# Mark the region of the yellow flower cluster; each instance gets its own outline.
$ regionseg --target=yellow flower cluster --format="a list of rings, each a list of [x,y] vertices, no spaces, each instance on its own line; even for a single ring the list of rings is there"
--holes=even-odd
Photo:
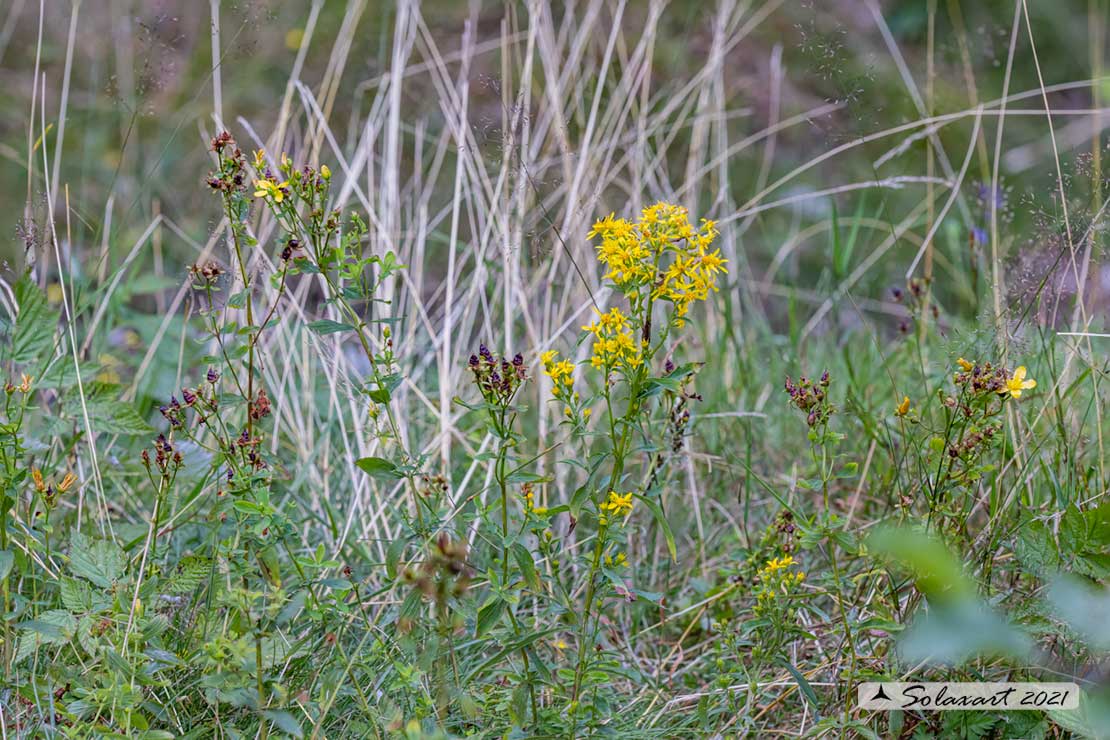
[[[552,393],[555,398],[562,401],[566,404],[564,412],[567,417],[571,417],[573,413],[573,407],[577,407],[580,401],[580,396],[573,388],[573,381],[574,363],[568,360],[558,360],[558,351],[550,350],[543,353],[541,357],[545,374],[552,379],[553,386]],[[584,409],[581,414],[587,418],[590,414],[590,409]]]
[[[523,493],[525,510],[534,513],[538,516],[542,516],[546,514],[548,510],[547,507],[538,507],[534,505],[534,492],[530,486],[526,486]]]
[[[805,573],[800,571],[790,572],[790,568],[797,564],[792,556],[787,555],[781,558],[773,558],[766,563],[764,567],[757,571],[757,578],[761,585],[756,595],[755,613],[762,614],[767,612],[774,601],[781,596],[786,596],[806,578]]]
[[[792,556],[787,555],[781,558],[773,558],[767,562],[765,566],[757,574],[763,578],[776,572],[793,566],[796,562]],[[796,575],[799,581],[804,579],[804,573],[799,572]]]
[[[582,327],[584,331],[591,333],[595,338],[591,360],[591,365],[597,369],[612,369],[618,367],[635,368],[643,363],[643,353],[640,343],[634,336],[629,318],[623,314],[619,308],[613,307],[608,313],[599,313],[598,319],[594,323]]]
[[[607,554],[605,557],[606,566],[612,568],[619,568],[627,565],[627,559],[625,553],[619,551],[615,556]]]
[[[719,233],[713,221],[703,220],[698,230],[691,224],[687,210],[681,206],[660,202],[643,209],[639,221],[635,223],[610,215],[596,222],[587,237],[600,237],[601,243],[597,247],[599,261],[608,267],[605,278],[613,281],[626,296],[638,292],[642,286],[650,286],[652,298],[670,301],[675,307],[675,322],[680,325],[692,301],[707,299],[709,291],[716,291],[717,276],[728,271],[718,249],[710,252],[710,246]]]

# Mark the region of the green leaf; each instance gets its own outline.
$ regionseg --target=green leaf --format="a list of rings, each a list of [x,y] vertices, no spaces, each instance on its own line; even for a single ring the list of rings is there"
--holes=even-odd
[[[58,313],[49,307],[46,296],[30,278],[28,273],[15,284],[15,296],[19,309],[12,338],[11,358],[14,363],[41,362],[46,359],[46,352],[52,349],[55,331],[59,317]]]
[[[77,619],[62,608],[42,612],[36,620],[31,620],[18,624],[19,629],[37,635],[40,644],[59,644],[67,642],[74,636],[77,626]]]
[[[868,545],[877,552],[900,562],[915,574],[918,588],[931,599],[949,599],[970,598],[974,593],[974,588],[964,574],[962,565],[939,540],[921,530],[909,528],[883,527],[868,537]]]
[[[1042,574],[1057,567],[1059,559],[1051,532],[1042,521],[1032,520],[1020,532],[1014,544],[1014,551],[1021,564],[1032,572]]]
[[[70,613],[82,614],[92,610],[92,591],[87,582],[73,578],[62,577],[60,584],[60,593],[63,605]]]
[[[63,403],[66,414],[73,418],[82,419],[87,410],[91,426],[97,431],[109,434],[132,435],[145,435],[153,432],[153,428],[143,419],[132,405],[120,399],[121,389],[118,385],[102,383],[93,383],[85,386],[83,403],[79,389],[73,387],[65,396]]]
[[[211,562],[207,557],[192,555],[184,558],[179,562],[173,574],[170,576],[168,590],[175,594],[184,594],[194,592],[208,577],[211,571]]]
[[[1060,521],[1059,538],[1062,551],[1067,554],[1077,554],[1082,552],[1086,547],[1088,536],[1088,522],[1083,512],[1073,506],[1067,509]]]
[[[126,565],[126,555],[116,543],[106,540],[92,540],[75,531],[71,537],[70,569],[73,574],[83,578],[102,588],[110,588],[123,575]]]
[[[398,479],[403,477],[395,464],[390,461],[383,458],[375,457],[362,457],[355,462],[357,466],[372,477],[382,479]]]
[[[479,610],[476,622],[476,636],[480,637],[485,634],[497,624],[501,617],[505,603],[499,596],[494,596]]]
[[[532,555],[525,546],[518,542],[512,545],[511,550],[521,572],[524,580],[528,587],[535,591],[541,590],[541,582],[538,574],[536,570],[534,560]]]
[[[816,712],[820,711],[817,697],[813,688],[805,677],[787,660],[780,660],[779,664],[787,670],[795,679],[802,694]]]
[[[404,551],[406,543],[402,537],[396,537],[390,543],[386,555],[386,569],[387,575],[391,580],[396,578],[398,573],[400,561]]]
[[[263,716],[283,732],[297,738],[303,738],[303,731],[300,725],[292,714],[287,711],[281,710],[267,710],[263,712]]]
[[[14,562],[14,557],[13,553],[7,550],[0,550],[0,579],[2,579],[8,575],[12,569]]]
[[[677,552],[674,537],[666,518],[658,502],[648,498],[640,494],[634,494],[638,500],[644,503],[652,514],[656,522],[660,527],[664,535],[670,556],[674,562],[677,562]]]
[[[325,335],[348,331],[355,331],[355,327],[349,324],[334,321],[325,319],[309,322],[308,327],[315,332],[321,335]]]

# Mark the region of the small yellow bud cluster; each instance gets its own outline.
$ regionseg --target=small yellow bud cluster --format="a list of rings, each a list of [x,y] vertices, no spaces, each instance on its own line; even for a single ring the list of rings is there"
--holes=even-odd
[[[581,401],[579,393],[573,389],[573,375],[575,366],[570,360],[558,360],[559,353],[555,350],[548,350],[541,355],[541,361],[546,375],[551,378],[553,385],[552,394],[555,399],[565,403],[564,412],[568,418],[572,418]],[[590,409],[581,409],[582,416],[587,418],[590,414]]]

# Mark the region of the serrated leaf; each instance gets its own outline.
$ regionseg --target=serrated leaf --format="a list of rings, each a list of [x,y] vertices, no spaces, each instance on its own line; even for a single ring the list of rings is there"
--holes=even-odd
[[[1014,545],[1014,551],[1022,565],[1034,573],[1041,574],[1057,566],[1059,559],[1051,534],[1046,525],[1042,522],[1034,520],[1025,526],[1019,533]]]
[[[93,383],[85,386],[84,403],[78,390],[74,389],[65,396],[64,409],[69,416],[80,419],[87,410],[91,425],[98,431],[109,434],[132,435],[152,434],[153,429],[139,414],[130,403],[120,400],[121,388],[115,384]]]
[[[106,540],[92,540],[75,531],[71,537],[70,569],[73,574],[83,578],[102,588],[110,588],[123,575],[126,565],[126,556],[120,547],[113,542]]]
[[[75,614],[83,614],[92,610],[92,592],[87,582],[73,578],[63,577],[60,584],[60,593],[63,604],[68,611]]]
[[[178,564],[169,582],[169,592],[176,594],[184,594],[194,592],[208,578],[211,568],[211,562],[208,558],[193,555],[183,558]]]
[[[49,307],[46,296],[26,274],[15,285],[15,297],[19,308],[12,337],[11,358],[16,363],[42,362],[45,358],[45,353],[53,347],[54,334],[59,317],[58,313]]]

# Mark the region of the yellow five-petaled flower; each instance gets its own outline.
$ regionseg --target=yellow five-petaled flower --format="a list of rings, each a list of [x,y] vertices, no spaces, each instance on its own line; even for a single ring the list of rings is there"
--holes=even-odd
[[[271,196],[276,203],[281,203],[284,198],[284,189],[288,187],[288,180],[278,183],[270,179],[257,179],[253,182],[256,188],[254,194],[255,197],[264,197]]]
[[[1027,374],[1027,370],[1025,366],[1019,366],[1014,372],[1012,377],[1007,380],[1005,387],[999,392],[1003,395],[1008,395],[1013,398],[1020,398],[1024,390],[1028,390],[1036,387],[1036,381],[1033,379],[1026,379]]]

